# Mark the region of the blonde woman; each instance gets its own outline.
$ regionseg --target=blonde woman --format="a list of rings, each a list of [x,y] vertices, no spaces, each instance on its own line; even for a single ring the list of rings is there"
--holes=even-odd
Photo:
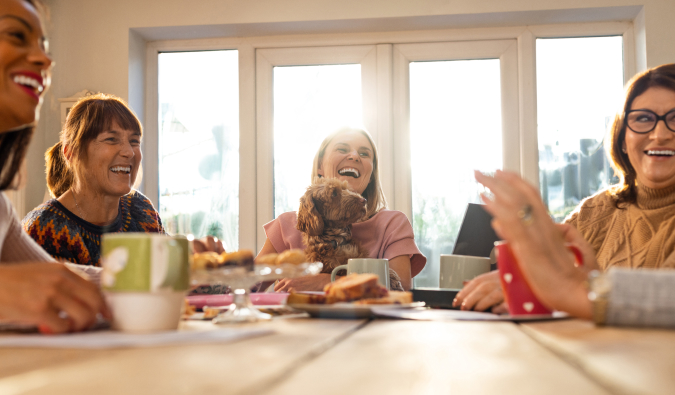
[[[360,194],[367,199],[367,213],[361,221],[352,225],[353,238],[360,241],[369,252],[371,258],[385,258],[389,260],[389,265],[400,277],[403,288],[407,290],[412,287],[412,278],[420,272],[426,263],[426,259],[416,246],[412,227],[407,217],[401,212],[387,209],[386,200],[380,186],[377,150],[371,136],[364,130],[352,128],[343,128],[325,138],[315,156],[312,171],[312,180],[316,177],[336,178],[347,182],[351,190]],[[297,219],[297,212],[286,212],[264,226],[267,238],[259,255],[278,252],[293,248],[306,248],[302,241],[302,233],[296,229]],[[292,289],[299,291],[321,291],[330,281],[330,273],[293,279],[284,279],[275,284],[275,291],[282,292]]]

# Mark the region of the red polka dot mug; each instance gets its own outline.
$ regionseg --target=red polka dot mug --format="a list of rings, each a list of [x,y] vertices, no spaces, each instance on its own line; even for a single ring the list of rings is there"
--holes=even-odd
[[[517,261],[506,241],[497,241],[495,246],[497,257],[497,263],[501,284],[509,310],[510,315],[533,315],[550,314],[553,312],[538,300],[520,269]],[[566,246],[574,253],[577,266],[583,265],[583,258],[580,251],[577,247],[570,245]]]

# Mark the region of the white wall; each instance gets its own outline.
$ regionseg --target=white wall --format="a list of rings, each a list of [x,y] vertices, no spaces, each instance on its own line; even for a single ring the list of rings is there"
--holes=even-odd
[[[224,35],[268,34],[275,31],[293,32],[295,27],[305,32],[343,26],[351,31],[381,29],[393,26],[409,26],[416,29],[432,28],[435,22],[450,27],[463,27],[494,25],[544,24],[574,20],[583,21],[635,18],[638,67],[650,67],[675,61],[675,25],[671,22],[675,11],[675,0],[625,0],[332,0],[47,0],[52,15],[48,27],[55,64],[52,87],[46,97],[39,126],[28,156],[28,184],[26,188],[26,208],[30,209],[41,203],[45,192],[43,152],[57,141],[60,127],[58,98],[67,97],[83,89],[115,94],[129,100],[136,111],[142,116],[142,77],[137,72],[143,69],[142,59],[129,54],[140,51],[146,39]],[[627,10],[620,7],[641,6]],[[203,77],[195,69],[195,77]]]

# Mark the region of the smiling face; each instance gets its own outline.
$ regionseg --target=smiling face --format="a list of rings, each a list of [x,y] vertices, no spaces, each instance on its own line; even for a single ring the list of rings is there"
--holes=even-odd
[[[86,151],[86,156],[78,167],[78,179],[82,187],[90,192],[115,197],[120,197],[129,193],[135,181],[142,158],[140,133],[123,129],[114,120],[109,130],[104,130],[93,140],[89,142]]]
[[[48,71],[51,64],[51,59],[46,53],[44,37],[39,17],[32,5],[22,0],[3,0],[0,5],[0,132],[32,123],[36,120],[37,114],[44,90],[48,84]]]
[[[675,132],[670,131],[663,121],[659,121],[654,130],[645,134],[634,133],[627,127],[623,146],[626,151],[630,161],[637,174],[638,183],[647,187],[657,189],[667,188],[675,185]],[[658,86],[649,88],[642,94],[635,98],[631,106],[631,110],[642,109],[648,109],[661,116],[675,109],[675,91]]]
[[[364,192],[370,181],[373,170],[373,148],[368,139],[364,134],[356,130],[348,130],[335,136],[326,148],[323,158],[320,163],[318,170],[318,174],[326,178],[336,178],[343,181],[347,181],[349,185],[349,189],[360,194]]]

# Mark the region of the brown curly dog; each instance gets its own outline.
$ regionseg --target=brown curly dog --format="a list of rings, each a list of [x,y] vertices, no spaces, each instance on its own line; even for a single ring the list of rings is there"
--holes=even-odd
[[[322,272],[331,273],[334,268],[347,262],[351,258],[369,258],[369,252],[361,246],[360,242],[352,238],[351,225],[364,217],[366,213],[366,199],[360,195],[349,190],[347,182],[331,179],[317,178],[300,199],[300,206],[297,216],[297,229],[303,232],[303,240],[306,246],[305,252],[309,262],[322,262],[324,266]],[[402,289],[399,278],[396,273],[390,270],[390,285],[392,289]]]

